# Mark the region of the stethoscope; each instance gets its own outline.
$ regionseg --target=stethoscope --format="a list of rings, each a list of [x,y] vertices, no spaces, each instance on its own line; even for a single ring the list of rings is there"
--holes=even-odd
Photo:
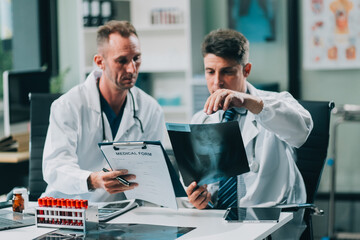
[[[106,140],[105,132],[104,121],[103,112],[101,104],[101,95],[99,87],[99,78],[97,81],[97,87],[99,94],[100,111],[101,115],[102,127],[102,134],[103,142],[108,142],[107,138]],[[133,118],[137,120],[139,120],[138,121],[140,125],[141,132],[144,133],[142,122],[136,115],[135,108],[135,104],[134,97],[130,89],[129,88],[129,92],[132,100],[133,108]]]

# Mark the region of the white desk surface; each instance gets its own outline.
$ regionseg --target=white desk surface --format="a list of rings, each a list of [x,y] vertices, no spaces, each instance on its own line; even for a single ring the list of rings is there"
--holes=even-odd
[[[201,210],[180,208],[178,211],[166,208],[148,207],[139,207],[128,212],[108,222],[111,223],[135,223],[185,227],[197,227],[193,230],[178,239],[208,239],[263,239],[281,227],[293,218],[293,214],[288,212],[284,213],[281,213],[279,223],[228,223],[222,219],[225,210]],[[29,227],[19,228],[10,230],[0,231],[0,239],[32,239],[46,233],[55,230],[51,228],[36,228],[36,226],[31,226]]]

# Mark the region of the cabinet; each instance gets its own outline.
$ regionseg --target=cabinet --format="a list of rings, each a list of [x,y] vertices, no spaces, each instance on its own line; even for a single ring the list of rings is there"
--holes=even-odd
[[[194,76],[203,73],[203,63],[200,46],[204,36],[204,0],[153,0],[149,1],[137,0],[131,0],[130,9],[131,21],[136,28],[141,42],[143,62],[140,72],[150,73],[150,80],[152,84],[152,91],[151,95],[163,106],[165,114],[165,120],[169,122],[189,122],[193,113],[193,93],[192,88]]]
[[[85,26],[81,23],[80,30],[80,40],[81,44],[80,45],[82,56],[82,62],[83,76],[87,76],[92,70],[96,68],[96,66],[93,61],[93,57],[97,52],[96,40],[97,32],[97,26]],[[110,1],[111,7],[111,18],[118,20],[125,20],[130,21],[130,0],[114,0]],[[87,15],[86,11],[89,11],[88,14],[91,15],[91,10],[85,10],[88,6],[82,3],[88,2],[91,7],[91,3],[96,2],[100,5],[101,1],[99,0],[95,0],[91,1],[87,0],[78,0],[83,7],[79,10],[81,17],[84,18],[84,15]],[[102,6],[98,6],[99,8]]]

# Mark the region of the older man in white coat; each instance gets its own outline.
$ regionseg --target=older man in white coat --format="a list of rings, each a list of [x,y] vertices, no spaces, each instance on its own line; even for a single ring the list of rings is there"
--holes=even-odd
[[[205,75],[210,96],[205,103],[204,110],[194,115],[192,123],[217,123],[223,121],[225,111],[231,108],[235,115],[235,120],[239,123],[251,171],[237,177],[237,201],[235,200],[235,206],[271,206],[282,203],[304,203],[306,199],[305,186],[301,175],[296,165],[296,157],[294,149],[299,147],[305,142],[311,131],[313,126],[311,115],[287,92],[279,93],[259,90],[246,81],[252,66],[248,61],[249,55],[249,41],[240,33],[233,30],[223,30],[219,29],[212,32],[206,36],[202,46],[202,51],[204,59]],[[218,196],[220,183],[199,186],[194,182],[187,187],[188,200],[198,209],[207,208],[210,199],[216,208],[220,206]],[[302,213],[297,218],[301,223]],[[294,231],[289,234],[295,237]]]
[[[136,176],[123,169],[103,173],[102,168],[109,168],[97,144],[103,141],[121,141],[164,140],[165,126],[163,112],[158,103],[152,98],[141,90],[134,86],[137,78],[141,61],[141,52],[139,42],[135,28],[128,22],[122,21],[111,21],[105,25],[99,28],[97,37],[98,53],[94,56],[94,61],[101,70],[92,72],[87,78],[85,82],[71,89],[52,104],[49,127],[46,139],[43,157],[43,168],[44,178],[48,186],[43,196],[50,196],[60,198],[80,198],[92,201],[111,201],[124,199],[124,191],[132,189],[138,185],[132,181],[129,187],[118,182],[115,177],[120,176],[129,181],[134,180]]]

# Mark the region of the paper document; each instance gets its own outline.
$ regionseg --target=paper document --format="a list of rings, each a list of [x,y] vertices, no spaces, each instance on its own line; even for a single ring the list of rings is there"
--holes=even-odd
[[[134,182],[136,182],[140,185],[132,190],[126,191],[124,193],[128,199],[140,199],[159,205],[171,208],[178,209],[173,185],[162,147],[160,145],[144,143],[128,142],[124,142],[122,143],[101,143],[99,145],[109,165],[113,170],[122,169],[127,169],[130,174],[136,175]]]

